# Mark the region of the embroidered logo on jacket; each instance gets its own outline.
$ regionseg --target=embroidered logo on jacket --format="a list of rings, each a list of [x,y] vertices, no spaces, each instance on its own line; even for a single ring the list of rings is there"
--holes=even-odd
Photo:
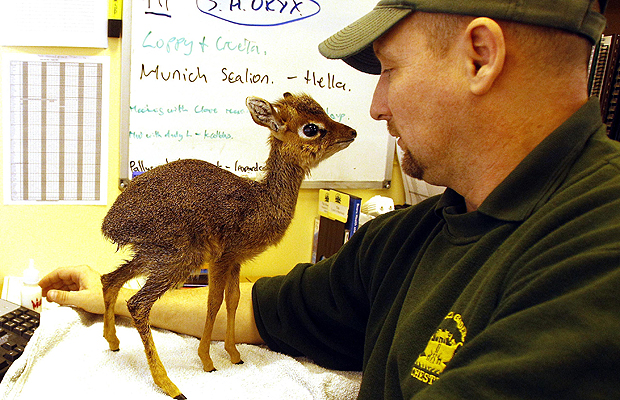
[[[460,314],[451,311],[444,319],[435,333],[429,341],[423,353],[420,354],[414,364],[411,375],[422,382],[430,385],[434,383],[439,377],[453,357],[455,353],[464,343],[467,331]]]

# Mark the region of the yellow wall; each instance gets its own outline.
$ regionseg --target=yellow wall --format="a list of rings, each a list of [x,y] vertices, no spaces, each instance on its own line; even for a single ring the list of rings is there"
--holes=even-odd
[[[20,205],[0,205],[0,241],[2,248],[0,255],[0,280],[7,275],[21,276],[29,258],[33,258],[42,275],[60,266],[84,264],[90,265],[103,273],[116,267],[128,254],[123,252],[117,253],[114,245],[104,240],[100,233],[100,224],[108,209],[118,194],[119,160],[119,137],[120,61],[121,39],[109,39],[109,49],[83,49],[22,47],[0,48],[0,53],[17,52],[36,54],[80,55],[85,56],[109,56],[111,68],[109,136],[108,206]],[[285,237],[279,245],[270,249],[242,268],[242,276],[276,275],[286,273],[298,262],[308,262],[310,258],[314,223],[314,219],[317,214],[318,190],[301,190],[295,216]],[[347,190],[347,192],[359,196],[365,201],[377,194],[392,197],[397,205],[404,203],[404,192],[399,168],[395,162],[392,188],[385,190]],[[9,106],[0,103],[0,126],[2,126],[2,106]],[[7,84],[0,79],[0,94]],[[0,182],[0,190],[4,190],[4,182]]]

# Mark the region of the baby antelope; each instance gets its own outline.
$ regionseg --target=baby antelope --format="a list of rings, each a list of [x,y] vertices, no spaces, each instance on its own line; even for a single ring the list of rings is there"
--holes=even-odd
[[[254,121],[270,130],[270,152],[265,164],[264,178],[256,181],[241,177],[207,162],[193,159],[181,160],[162,165],[136,177],[112,205],[102,224],[103,235],[121,247],[130,246],[133,258],[102,277],[104,304],[104,336],[113,352],[119,349],[119,341],[116,335],[114,307],[121,286],[130,279],[143,275],[147,277],[146,283],[127,303],[133,322],[141,337],[154,382],[169,396],[180,400],[186,398],[168,376],[155,348],[149,325],[149,315],[154,302],[166,292],[203,268],[209,269],[209,289],[207,303],[207,316],[198,352],[205,371],[215,370],[209,351],[214,320],[224,298],[226,299],[227,321],[225,348],[235,365],[243,362],[235,344],[235,315],[239,300],[239,271],[243,262],[256,256],[281,240],[293,217],[300,185],[311,169],[327,158],[350,145],[356,136],[355,130],[330,118],[318,103],[309,96],[285,93],[283,97],[272,104],[258,97],[250,97],[245,101]]]

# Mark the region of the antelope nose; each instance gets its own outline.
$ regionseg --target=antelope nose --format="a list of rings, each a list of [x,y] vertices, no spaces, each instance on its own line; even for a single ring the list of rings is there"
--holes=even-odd
[[[356,138],[357,134],[356,130],[351,130],[351,132],[350,133],[352,138]]]

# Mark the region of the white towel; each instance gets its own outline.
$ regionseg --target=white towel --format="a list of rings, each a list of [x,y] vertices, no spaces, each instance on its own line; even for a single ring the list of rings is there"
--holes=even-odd
[[[170,399],[153,381],[149,371],[142,343],[137,332],[126,318],[117,318],[117,332],[120,342],[120,352],[111,352],[104,338],[102,317],[67,307],[54,307],[42,312],[41,322],[24,353],[10,368],[0,385],[0,398],[5,400],[20,399],[90,399]],[[189,400],[200,399],[296,399],[356,399],[362,373],[335,371],[322,368],[303,358],[293,358],[259,346],[239,344],[238,348],[244,361],[243,365],[232,365],[222,342],[212,342],[211,355],[218,371],[209,373],[203,371],[197,352],[199,340],[193,337],[153,328],[153,336],[159,355],[171,379]]]

